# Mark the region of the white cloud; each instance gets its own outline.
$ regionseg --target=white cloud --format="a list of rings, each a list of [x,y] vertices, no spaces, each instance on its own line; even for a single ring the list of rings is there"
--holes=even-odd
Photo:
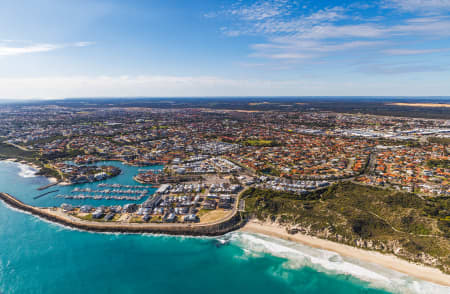
[[[37,45],[32,45],[19,47],[7,46],[0,46],[0,56],[10,56],[42,52],[46,52],[54,50],[61,48],[59,45],[49,44],[35,44]]]
[[[450,86],[445,79],[436,79],[427,83],[419,83],[415,80],[411,81],[396,79],[392,77],[386,81],[368,79],[364,81],[334,77],[331,81],[321,78],[302,78],[281,81],[252,79],[229,79],[211,76],[196,77],[184,76],[96,76],[92,77],[82,76],[69,77],[12,78],[0,78],[0,98],[20,99],[43,98],[87,97],[172,97],[201,96],[308,96],[312,95],[325,96],[367,95],[367,93],[374,95],[444,95],[450,91]],[[415,68],[408,67],[400,68],[390,68],[386,71],[394,72],[409,71]],[[432,69],[416,67],[415,70],[422,72]],[[372,68],[372,70],[385,71],[386,69]]]
[[[218,16],[218,13],[216,12],[208,12],[210,13],[205,13],[203,16],[206,18],[214,18]]]
[[[75,45],[73,46],[78,47],[85,47],[90,46],[95,44],[95,42],[78,42],[73,44]]]
[[[233,8],[228,11],[229,14],[238,16],[243,19],[253,21],[266,19],[272,17],[289,14],[289,10],[292,6],[288,0],[267,0],[265,1],[258,1],[248,6],[244,5],[243,7],[240,3],[235,4]]]
[[[320,39],[326,39],[331,38],[335,39],[340,38],[369,38],[380,37],[387,31],[383,28],[368,24],[344,25],[329,25],[318,25],[299,33],[298,36],[299,38]]]
[[[337,42],[333,42],[314,40],[301,40],[289,37],[287,38],[284,37],[280,38],[274,39],[269,43],[256,44],[251,47],[257,52],[250,55],[252,57],[265,57],[275,59],[280,59],[303,60],[310,59],[332,53],[363,48],[377,48],[386,45],[387,42],[383,41],[359,41]]]
[[[89,42],[79,42],[71,44],[44,44],[46,43],[39,44],[35,44],[31,42],[18,41],[10,40],[4,40],[0,42],[0,56],[13,56],[27,54],[46,52],[52,51],[68,47],[85,47],[91,45],[95,43]]]
[[[389,8],[395,8],[406,11],[414,11],[437,12],[442,12],[450,9],[450,0],[387,0],[384,5]]]
[[[392,55],[407,55],[424,54],[433,52],[408,47],[409,51],[392,50],[380,50],[380,47],[393,43],[400,47],[409,45],[412,40],[431,40],[450,36],[450,17],[436,14],[432,15],[424,15],[420,14],[397,19],[391,18],[388,22],[383,14],[367,17],[361,12],[371,7],[360,3],[349,4],[343,7],[339,6],[314,9],[305,6],[298,6],[298,2],[281,0],[259,1],[249,5],[238,0],[230,9],[226,9],[220,13],[232,18],[231,26],[221,28],[222,33],[230,37],[248,35],[263,37],[267,41],[249,45],[255,52],[249,53],[250,57],[278,60],[285,66],[289,60],[294,68],[299,63],[323,59],[329,56],[345,55],[352,59],[348,51],[358,50],[358,55],[370,52],[375,56],[381,52]],[[450,0],[387,0],[378,2],[378,8],[384,8],[389,7],[402,10],[412,10],[437,8],[444,9],[450,5]]]
[[[288,81],[284,82],[278,82],[258,80],[244,80],[205,76],[196,77],[184,76],[98,76],[92,77],[80,76],[72,77],[50,77],[28,78],[0,78],[0,97],[17,99],[24,98],[53,98],[76,97],[126,97],[149,96],[215,96],[264,94],[271,90],[274,96],[276,91],[291,88],[294,84]]]
[[[450,36],[450,19],[445,17],[425,17],[421,18],[416,18],[409,20],[402,24],[395,25],[389,28],[388,28],[387,32],[394,34],[401,35],[420,36],[431,37],[435,37]]]
[[[383,50],[384,53],[391,55],[411,55],[426,54],[443,52],[448,51],[450,50],[449,48],[443,48],[441,49],[391,49]]]
[[[415,74],[419,73],[434,72],[441,72],[448,71],[448,68],[441,66],[437,65],[421,64],[367,64],[369,65],[364,65],[360,67],[360,71],[370,74],[391,75],[397,75],[415,73]]]
[[[341,7],[335,7],[331,8],[327,8],[316,12],[307,17],[306,16],[306,20],[313,22],[320,22],[327,21],[327,22],[331,21],[335,21],[347,18],[348,17],[344,14],[345,10],[345,9]]]
[[[275,59],[301,59],[310,58],[313,56],[311,55],[304,54],[298,53],[279,53],[275,54],[270,54],[265,56]],[[263,56],[265,55],[260,55]]]

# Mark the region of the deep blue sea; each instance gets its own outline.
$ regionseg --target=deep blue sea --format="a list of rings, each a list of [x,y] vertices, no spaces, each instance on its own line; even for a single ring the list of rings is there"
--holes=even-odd
[[[85,294],[94,293],[209,293],[259,293],[416,293],[449,293],[450,289],[425,282],[377,266],[343,258],[334,253],[259,235],[236,232],[217,238],[201,238],[143,235],[100,234],[77,231],[46,222],[36,217],[13,210],[0,203],[0,294],[17,293],[81,293]],[[34,176],[32,170],[25,166],[8,162],[0,162],[0,191],[7,192],[27,203],[39,206],[57,205],[61,202],[50,195],[37,200],[31,198],[39,193],[36,188],[48,182],[45,178]],[[138,185],[131,180],[137,169],[117,163],[123,168],[124,174],[117,179],[123,184]],[[219,246],[218,240],[226,239],[230,241],[227,245]],[[91,200],[93,204],[105,203]],[[74,187],[63,187],[70,190]]]

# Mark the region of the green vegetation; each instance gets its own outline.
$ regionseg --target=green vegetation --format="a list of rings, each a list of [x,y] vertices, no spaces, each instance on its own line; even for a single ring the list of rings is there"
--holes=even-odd
[[[442,268],[450,266],[450,201],[448,197],[423,199],[412,193],[406,193],[374,187],[359,185],[349,182],[342,182],[322,191],[301,195],[250,188],[242,194],[245,201],[246,212],[252,217],[264,220],[276,221],[282,224],[298,227],[307,228],[315,235],[351,245],[355,245],[356,240],[372,241],[371,248],[386,251],[392,251],[392,244],[397,243],[405,250],[398,255],[405,258],[419,261],[419,253],[424,252],[438,259],[438,263]]]
[[[55,142],[53,141],[57,140],[61,140],[66,138],[67,137],[57,135],[59,136],[53,136],[46,138],[35,140],[31,142],[30,142],[26,145],[48,144],[47,143]]]
[[[153,216],[150,220],[151,223],[161,223],[163,221],[162,216]]]
[[[265,168],[260,170],[263,174],[266,174],[274,176],[280,176],[281,172],[277,169],[271,166],[269,166]]]
[[[41,168],[37,174],[39,175],[43,175],[47,177],[53,177],[57,179],[62,179],[61,174],[56,170],[46,166],[42,167]]]
[[[210,212],[210,210],[202,209],[201,209],[197,212],[197,216],[200,217],[204,215],[209,212]]]
[[[83,216],[77,215],[77,217],[83,220],[90,221],[99,221],[99,222],[102,220],[98,219],[94,219],[91,213]]]
[[[416,140],[406,140],[390,139],[382,138],[379,138],[375,139],[371,139],[381,145],[390,146],[398,146],[417,147],[421,147],[422,145],[420,141]]]
[[[404,145],[408,147],[420,147],[421,145],[421,143],[417,140],[407,140]]]
[[[42,159],[45,160],[65,159],[70,160],[74,158],[79,155],[84,155],[84,151],[76,149],[71,149],[61,152],[57,152],[50,154],[46,154],[42,155]]]
[[[446,237],[450,239],[450,197],[440,197],[438,198],[430,198],[425,204],[423,210],[423,214],[434,219],[438,219],[437,225],[440,230],[444,232]]]
[[[141,217],[140,217],[134,216],[136,217],[132,217],[130,221],[130,223],[144,223],[144,222]]]
[[[13,146],[5,143],[0,143],[0,159],[15,158],[21,160],[34,160],[36,153],[35,153],[31,151],[26,151]]]
[[[77,217],[81,219],[86,221],[103,222],[113,222],[118,221],[119,217],[120,219],[120,214],[116,214],[112,220],[111,221],[107,221],[103,218],[105,217],[99,218],[94,218],[92,214],[93,213],[90,213],[86,215],[74,215]]]
[[[427,166],[431,168],[439,168],[450,169],[450,160],[448,159],[439,160],[437,159],[431,159],[427,161]]]
[[[441,144],[446,145],[450,145],[450,138],[434,137],[429,137],[428,140],[431,143]]]
[[[241,145],[242,144],[246,146],[267,147],[273,147],[278,146],[281,144],[275,140],[264,140],[260,139],[258,140],[249,140],[241,141]]]
[[[40,166],[40,171],[36,174],[40,175],[44,175],[48,177],[54,177],[58,179],[61,179],[59,172],[45,165],[46,160],[44,159],[42,160],[36,152],[23,150],[12,145],[4,143],[0,143],[0,160],[2,159],[15,158],[19,160],[24,160],[36,164]]]

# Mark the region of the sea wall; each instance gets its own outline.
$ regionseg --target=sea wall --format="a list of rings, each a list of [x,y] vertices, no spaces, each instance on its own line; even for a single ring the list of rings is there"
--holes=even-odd
[[[0,200],[14,208],[34,215],[46,220],[76,229],[93,232],[114,233],[126,233],[141,234],[146,233],[176,235],[205,236],[217,236],[222,235],[240,228],[246,223],[240,212],[234,211],[232,215],[220,222],[208,224],[154,224],[150,223],[146,224],[123,224],[108,222],[89,222],[81,220],[76,220],[66,217],[54,214],[45,209],[27,205],[14,197],[6,193],[0,193]]]

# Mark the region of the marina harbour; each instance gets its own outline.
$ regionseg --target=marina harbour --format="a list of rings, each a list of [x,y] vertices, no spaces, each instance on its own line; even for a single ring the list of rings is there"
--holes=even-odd
[[[375,294],[396,293],[398,289],[407,289],[414,293],[445,293],[445,288],[372,266],[347,261],[330,252],[280,240],[241,232],[234,232],[218,238],[176,237],[156,235],[98,234],[69,230],[8,208],[4,205],[0,205],[0,288],[0,293],[98,293],[96,289],[103,289],[109,293],[135,293],[148,290],[151,282],[153,291],[168,293],[179,293],[183,291],[195,291],[199,293],[257,292],[262,293],[325,293],[332,287],[335,293],[371,293]],[[72,190],[78,190],[77,194],[87,194],[86,189],[98,190],[115,189],[147,190],[149,197],[157,189],[135,183],[132,178],[139,168],[116,162],[97,163],[119,166],[123,172],[115,178],[95,183],[48,187],[48,191],[60,190],[36,199],[32,197],[45,192],[36,189],[50,183],[45,177],[37,176],[29,166],[14,162],[0,161],[0,186],[3,191],[14,195],[23,202],[37,206],[57,206],[63,203],[101,205],[109,203],[123,205],[125,201],[107,200],[67,200],[54,197],[57,193],[72,194]],[[179,283],[170,284],[158,282],[163,280],[168,276],[178,276]],[[221,277],[238,270],[242,273],[230,281]],[[159,170],[162,166],[152,166],[145,169]],[[209,279],[202,281],[197,277],[208,275]],[[132,266],[138,271],[123,271]],[[86,283],[77,282],[80,276]],[[111,279],[119,274],[121,279]],[[108,258],[97,258],[103,254]],[[181,269],[188,270],[180,275]],[[109,266],[112,260],[115,266]],[[70,262],[75,260],[84,262]]]
[[[162,170],[163,166],[154,166],[140,167],[128,165],[118,161],[105,161],[94,163],[98,166],[106,165],[119,167],[122,171],[120,175],[111,178],[96,182],[79,184],[53,186],[41,191],[37,189],[51,183],[46,177],[34,175],[34,169],[23,164],[4,161],[0,161],[0,171],[15,169],[15,175],[5,172],[1,174],[5,175],[0,179],[4,192],[11,193],[21,201],[27,204],[40,207],[55,207],[65,203],[75,206],[87,205],[98,206],[105,205],[109,206],[114,205],[123,205],[129,203],[134,203],[138,204],[143,202],[158,189],[148,184],[140,184],[132,178],[141,171],[158,171]],[[16,176],[20,174],[26,175],[26,178]]]

